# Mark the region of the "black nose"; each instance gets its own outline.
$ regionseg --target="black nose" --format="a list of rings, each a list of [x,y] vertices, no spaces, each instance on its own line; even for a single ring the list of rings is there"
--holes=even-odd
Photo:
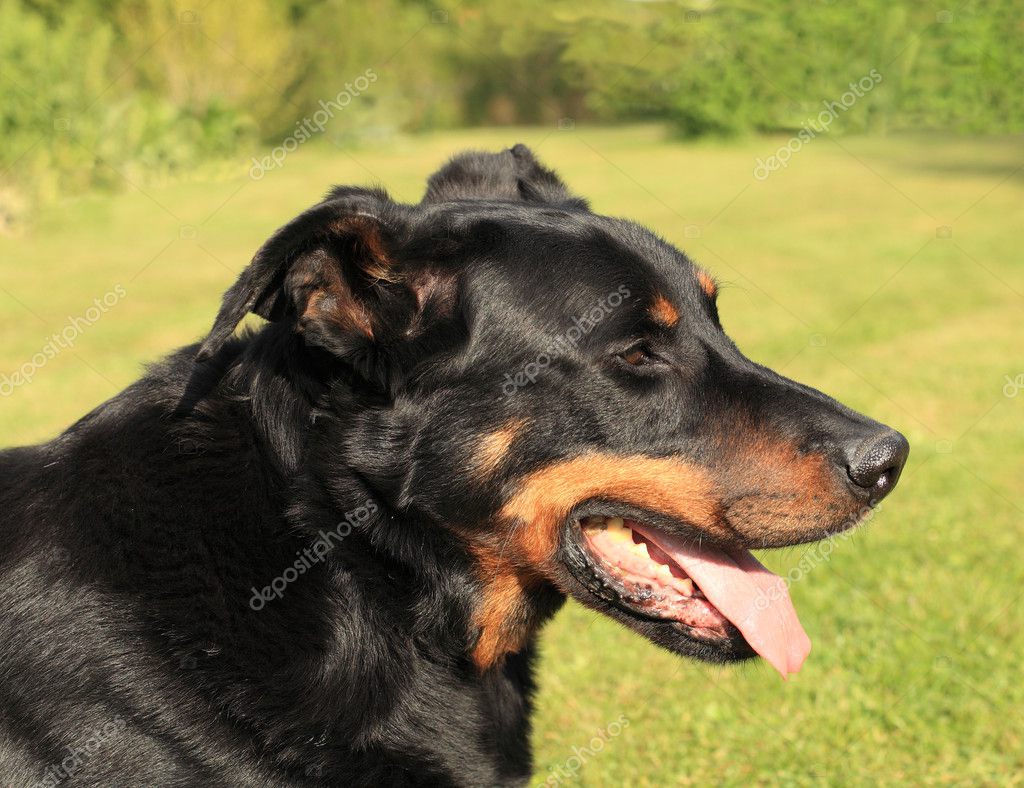
[[[885,430],[848,447],[846,469],[850,479],[856,486],[869,492],[871,503],[879,502],[894,488],[899,478],[909,453],[909,444],[903,435],[893,430]]]

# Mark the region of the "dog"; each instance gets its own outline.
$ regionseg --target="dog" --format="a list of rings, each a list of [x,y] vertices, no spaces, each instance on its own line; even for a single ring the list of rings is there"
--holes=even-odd
[[[0,785],[154,786],[521,785],[531,776],[530,727],[536,645],[541,628],[570,596],[678,655],[719,663],[761,656],[784,676],[800,669],[810,647],[783,583],[748,552],[818,540],[852,527],[896,485],[909,450],[904,436],[744,357],[721,328],[714,279],[676,248],[631,221],[597,215],[522,144],[500,153],[465,152],[432,176],[420,204],[399,204],[380,189],[341,187],[273,234],[226,293],[208,337],[175,353],[49,443],[0,452]],[[260,327],[236,331],[250,312],[265,319]]]

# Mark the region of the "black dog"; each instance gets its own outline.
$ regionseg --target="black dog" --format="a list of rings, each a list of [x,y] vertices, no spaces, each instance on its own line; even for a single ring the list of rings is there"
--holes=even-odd
[[[397,204],[381,191],[341,187],[267,240],[230,291],[203,345],[183,349],[48,444],[0,453],[0,784],[120,786],[518,785],[530,776],[531,667],[538,630],[569,595],[681,655],[722,662],[761,654],[783,674],[799,669],[809,647],[783,585],[746,551],[819,539],[851,526],[897,482],[909,448],[901,435],[742,357],[719,323],[714,282],[679,251],[634,223],[595,215],[521,145],[500,154],[463,154],[433,176],[420,205]],[[257,332],[231,336],[250,311],[270,321]]]

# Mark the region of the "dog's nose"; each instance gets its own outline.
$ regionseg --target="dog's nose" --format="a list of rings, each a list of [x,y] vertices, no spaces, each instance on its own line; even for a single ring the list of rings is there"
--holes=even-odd
[[[850,480],[858,487],[869,492],[871,502],[876,503],[890,493],[897,483],[909,453],[909,443],[903,435],[891,429],[887,429],[858,442],[847,445],[846,468]]]

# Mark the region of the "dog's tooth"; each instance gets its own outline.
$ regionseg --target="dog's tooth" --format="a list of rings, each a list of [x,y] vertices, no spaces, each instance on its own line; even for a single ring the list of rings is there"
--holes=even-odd
[[[614,517],[606,519],[606,531],[608,535],[620,540],[627,540],[632,544],[632,531],[624,524],[624,520],[619,517]]]
[[[675,584],[674,584],[677,590],[681,593],[687,596],[692,596],[694,587],[692,580],[688,578],[684,579],[675,578]]]

